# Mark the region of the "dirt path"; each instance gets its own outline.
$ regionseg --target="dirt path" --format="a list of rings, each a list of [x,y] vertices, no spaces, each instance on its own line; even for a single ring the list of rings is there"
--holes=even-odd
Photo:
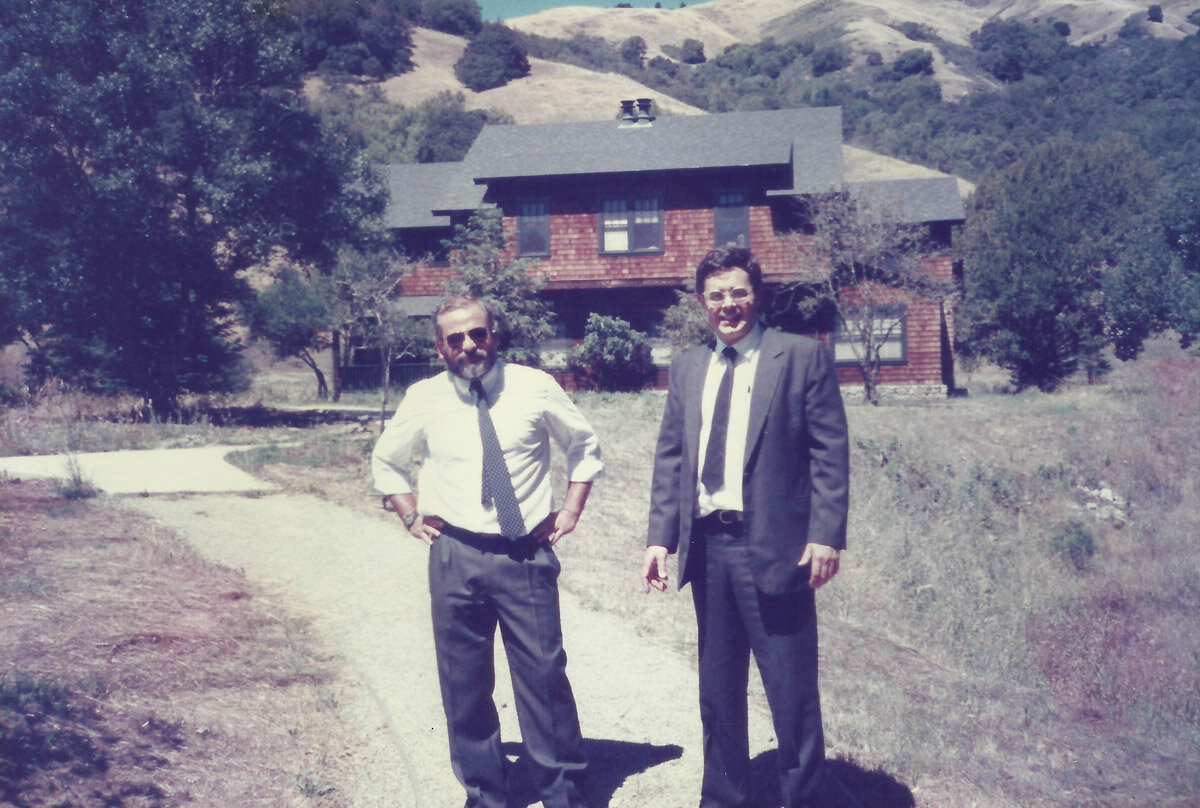
[[[430,808],[460,804],[464,794],[451,773],[433,655],[425,571],[427,549],[403,535],[396,523],[307,495],[273,494],[256,497],[207,495],[127,501],[187,539],[209,559],[243,570],[252,578],[282,591],[298,612],[312,617],[314,628],[345,661],[353,695],[345,710],[359,720],[368,747],[360,771],[353,805],[365,807]],[[695,805],[699,795],[700,737],[696,703],[696,674],[689,660],[637,636],[617,618],[585,609],[565,592],[562,601],[565,642],[588,755],[592,765],[592,793],[597,805],[671,808]],[[519,754],[519,735],[501,651],[496,696],[510,759]],[[772,744],[765,714],[752,715],[752,749],[759,752]],[[535,797],[519,790],[528,805]]]

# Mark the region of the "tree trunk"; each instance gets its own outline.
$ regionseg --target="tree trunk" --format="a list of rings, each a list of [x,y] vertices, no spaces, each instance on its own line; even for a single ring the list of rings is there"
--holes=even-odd
[[[329,391],[325,377],[314,357],[307,350],[300,352],[299,357],[314,373],[317,380],[318,390],[317,394],[319,399],[326,400],[329,395]]]
[[[381,349],[383,363],[382,368],[382,385],[380,415],[380,431],[381,435],[386,425],[386,410],[389,402],[390,386],[390,369],[392,358],[392,351],[389,349]]]
[[[331,336],[331,351],[332,367],[331,371],[332,381],[332,400],[335,402],[340,401],[341,391],[341,328],[333,328]]]

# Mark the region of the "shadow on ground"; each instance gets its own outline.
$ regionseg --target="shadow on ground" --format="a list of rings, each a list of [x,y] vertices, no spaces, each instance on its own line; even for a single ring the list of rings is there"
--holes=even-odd
[[[587,793],[592,806],[599,808],[607,806],[616,792],[628,778],[668,761],[678,759],[684,750],[678,745],[659,745],[602,739],[585,739],[583,752],[588,762]],[[524,808],[539,803],[539,799],[523,760],[523,747],[518,743],[504,743],[501,748],[510,760],[515,757],[510,781],[511,805],[515,808]]]
[[[851,760],[841,759],[830,759],[827,764],[830,774],[866,808],[915,808],[915,799],[910,789],[897,779],[881,770],[868,771]],[[751,805],[776,806],[782,804],[779,787],[776,749],[758,754],[751,762]]]

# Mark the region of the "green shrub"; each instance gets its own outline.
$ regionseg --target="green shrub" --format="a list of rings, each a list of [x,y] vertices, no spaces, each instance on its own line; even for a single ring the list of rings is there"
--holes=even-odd
[[[483,27],[481,10],[476,0],[426,0],[422,3],[420,17],[424,26],[446,33],[459,36],[470,37],[478,33]]]
[[[503,25],[496,23],[487,23],[469,43],[454,68],[456,77],[471,90],[478,92],[503,86],[512,80],[529,75],[530,67],[526,51],[515,33]]]
[[[650,344],[645,334],[634,329],[624,319],[591,313],[588,318],[583,342],[568,353],[568,368],[574,375],[579,389],[613,391],[639,390],[645,386],[653,369]]]
[[[852,60],[849,54],[844,47],[839,45],[820,48],[811,55],[813,76],[818,77],[841,70],[851,64]]]
[[[705,311],[698,303],[692,293],[677,291],[677,301],[664,312],[664,318],[660,333],[676,348],[685,349],[704,343],[711,338],[711,331]]]
[[[934,71],[933,64],[933,54],[927,49],[909,49],[898,56],[892,66],[892,71],[898,79],[912,75],[933,75]]]
[[[683,42],[680,48],[680,53],[681,61],[687,64],[701,64],[706,62],[703,43],[701,41],[691,38],[687,38]]]
[[[1094,537],[1084,524],[1077,520],[1072,520],[1052,535],[1050,543],[1052,552],[1062,557],[1070,562],[1076,570],[1081,571],[1087,568],[1096,552],[1096,545]]]

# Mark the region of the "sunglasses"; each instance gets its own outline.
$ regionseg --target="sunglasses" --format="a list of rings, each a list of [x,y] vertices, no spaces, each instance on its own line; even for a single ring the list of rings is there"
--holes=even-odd
[[[489,330],[485,327],[477,327],[464,332],[456,332],[445,336],[444,341],[452,350],[459,350],[463,347],[466,337],[469,337],[474,344],[478,345],[488,341],[490,334]]]

